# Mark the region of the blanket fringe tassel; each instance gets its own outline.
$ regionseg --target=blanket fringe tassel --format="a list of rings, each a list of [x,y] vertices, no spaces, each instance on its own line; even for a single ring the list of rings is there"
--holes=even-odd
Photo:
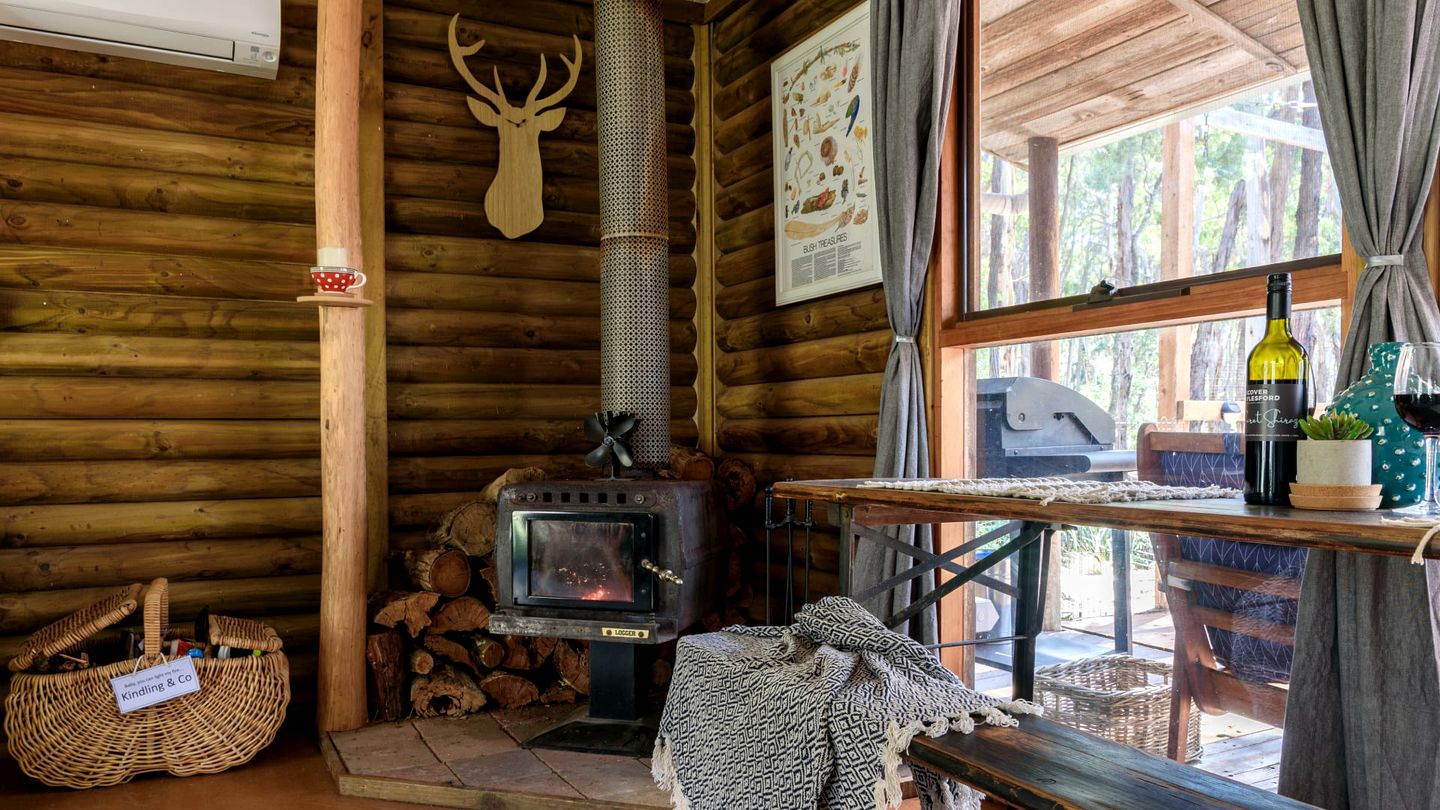
[[[665,734],[658,735],[652,756],[652,777],[656,785],[661,789],[669,792],[672,810],[689,810],[689,802],[677,777],[670,740]]]

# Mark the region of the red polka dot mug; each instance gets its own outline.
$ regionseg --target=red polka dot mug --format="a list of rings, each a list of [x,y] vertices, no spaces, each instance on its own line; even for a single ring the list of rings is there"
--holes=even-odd
[[[340,293],[346,293],[352,288],[362,287],[366,282],[365,274],[348,268],[326,267],[312,267],[310,273],[313,280],[321,292]]]

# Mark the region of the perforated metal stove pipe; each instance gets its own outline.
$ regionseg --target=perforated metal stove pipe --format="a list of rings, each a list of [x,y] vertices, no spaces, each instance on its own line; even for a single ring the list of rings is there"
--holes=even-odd
[[[663,24],[659,0],[595,0],[595,55],[598,115],[601,234],[601,300],[602,408],[635,412],[641,417],[631,445],[637,467],[658,468],[668,464],[670,443],[668,299],[668,217],[663,40]]]

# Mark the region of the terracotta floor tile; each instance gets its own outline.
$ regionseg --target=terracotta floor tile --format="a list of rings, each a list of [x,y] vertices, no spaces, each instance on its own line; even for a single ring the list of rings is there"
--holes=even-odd
[[[512,751],[452,761],[447,763],[464,785],[480,787],[508,787],[514,782],[525,779],[553,775],[553,770],[529,751],[517,749]]]
[[[331,739],[350,773],[372,775],[388,775],[392,772],[420,767],[439,765],[440,763],[415,728],[407,722],[370,725],[352,732],[340,732],[332,734]]]
[[[518,744],[487,714],[477,714],[461,718],[430,718],[411,721],[424,741],[441,761],[469,759],[518,749]]]

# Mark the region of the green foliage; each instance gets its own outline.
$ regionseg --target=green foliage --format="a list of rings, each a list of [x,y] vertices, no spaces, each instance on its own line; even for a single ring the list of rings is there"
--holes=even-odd
[[[1369,438],[1373,433],[1373,428],[1350,413],[1342,412],[1331,412],[1322,416],[1313,418],[1307,417],[1301,419],[1298,425],[1308,438],[1314,440],[1360,440]]]

